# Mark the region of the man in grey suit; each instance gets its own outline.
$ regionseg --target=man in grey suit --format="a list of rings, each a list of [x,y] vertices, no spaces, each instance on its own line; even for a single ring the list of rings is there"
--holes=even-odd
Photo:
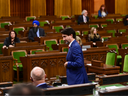
[[[45,36],[45,34],[44,29],[40,28],[39,25],[40,25],[39,21],[35,20],[34,20],[32,24],[33,24],[33,26],[29,31],[29,32],[28,36],[29,40],[34,41],[34,37],[38,37]]]

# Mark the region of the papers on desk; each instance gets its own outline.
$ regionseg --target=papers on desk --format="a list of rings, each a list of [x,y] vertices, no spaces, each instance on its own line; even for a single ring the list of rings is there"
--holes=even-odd
[[[92,64],[91,64],[87,64],[85,65],[92,66]]]

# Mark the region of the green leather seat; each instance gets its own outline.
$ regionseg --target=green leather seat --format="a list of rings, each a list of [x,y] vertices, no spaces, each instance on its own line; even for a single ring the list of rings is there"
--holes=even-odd
[[[44,44],[48,47],[50,51],[54,49],[52,49],[52,44],[57,44],[57,41],[55,40],[46,40],[44,41],[45,43]]]

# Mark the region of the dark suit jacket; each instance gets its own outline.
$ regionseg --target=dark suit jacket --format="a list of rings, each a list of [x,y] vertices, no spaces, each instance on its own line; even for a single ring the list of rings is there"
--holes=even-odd
[[[28,36],[29,40],[30,40],[34,41],[34,37],[37,37],[37,34],[33,32],[33,29],[30,29],[29,32]],[[45,36],[45,34],[44,29],[40,28],[39,29],[39,36]]]
[[[11,44],[9,37],[7,37],[4,42],[3,47],[4,45],[8,47],[10,46],[8,45],[13,45],[13,44]],[[20,43],[20,41],[18,37],[16,37],[16,40],[15,38],[14,44],[17,43]]]
[[[41,84],[43,85],[38,86],[38,88],[47,89],[45,88],[49,88],[53,87],[46,84]]]
[[[78,84],[89,83],[87,74],[85,68],[84,64],[84,60],[83,53],[81,47],[77,42],[78,41],[74,40],[71,45],[67,54],[66,61],[67,59],[67,63],[68,62],[66,71],[67,75],[67,79],[68,85]]]
[[[83,23],[84,22],[83,17],[83,15],[80,15],[78,18],[78,24]],[[87,22],[89,22],[89,18],[90,17],[86,16]]]

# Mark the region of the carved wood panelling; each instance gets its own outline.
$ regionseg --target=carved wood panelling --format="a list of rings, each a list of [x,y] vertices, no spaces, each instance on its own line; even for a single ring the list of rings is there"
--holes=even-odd
[[[48,60],[44,59],[41,59],[41,62],[40,67],[45,68],[48,66]]]
[[[58,66],[64,66],[65,60],[65,58],[59,58],[58,61]]]
[[[37,60],[32,60],[32,68],[37,67],[35,66],[39,66],[39,59],[35,59]]]
[[[55,57],[54,59],[50,59],[50,67],[56,67],[57,61],[57,59]]]
[[[7,72],[9,71],[10,67],[10,62],[2,62],[2,72],[6,73]]]

